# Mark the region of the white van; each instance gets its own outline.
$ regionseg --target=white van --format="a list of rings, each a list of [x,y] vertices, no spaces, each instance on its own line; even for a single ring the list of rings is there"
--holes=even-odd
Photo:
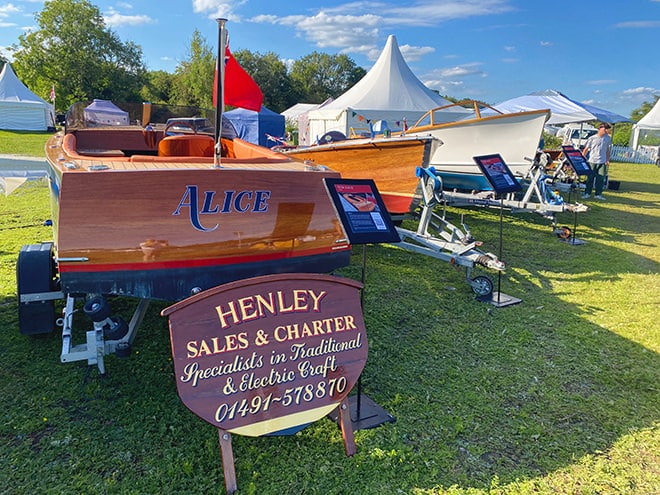
[[[572,145],[578,149],[584,147],[588,138],[597,133],[597,129],[591,125],[586,123],[579,124],[566,124],[556,135],[563,138],[562,145]]]

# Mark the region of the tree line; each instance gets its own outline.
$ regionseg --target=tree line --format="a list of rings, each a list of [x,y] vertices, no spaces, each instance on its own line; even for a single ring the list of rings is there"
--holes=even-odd
[[[193,32],[185,59],[180,62],[173,73],[147,70],[141,47],[132,41],[124,42],[107,26],[99,9],[88,0],[48,0],[34,18],[39,28],[21,35],[18,42],[10,48],[13,55],[12,65],[20,79],[36,93],[48,99],[52,86],[56,88],[56,112],[63,113],[74,103],[97,98],[127,103],[148,101],[152,103],[212,109],[212,92],[216,54],[197,29]],[[264,106],[279,113],[299,102],[321,103],[329,98],[339,96],[362,78],[367,72],[347,56],[314,52],[295,61],[289,68],[275,52],[255,53],[248,50],[238,50],[232,54],[239,63],[255,80],[264,94]],[[614,144],[627,145],[632,124],[616,124],[613,138]],[[632,112],[631,119],[636,122],[654,106],[654,101],[644,103]],[[444,96],[448,100],[459,101],[449,96]]]
[[[73,102],[103,99],[119,102],[148,102],[212,109],[212,91],[216,54],[197,29],[193,32],[185,59],[179,63],[173,73],[147,70],[141,47],[133,42],[124,42],[106,25],[98,7],[86,0],[49,0],[35,17],[38,28],[20,36],[18,42],[10,48],[13,56],[12,66],[19,77],[31,90],[47,99],[52,87],[56,88],[56,110],[62,114]],[[254,78],[264,94],[264,105],[278,113],[299,102],[320,103],[331,97],[336,97],[360,80],[366,72],[347,56],[314,52],[297,60],[289,67],[273,52],[262,54],[239,49],[233,55],[242,67]]]

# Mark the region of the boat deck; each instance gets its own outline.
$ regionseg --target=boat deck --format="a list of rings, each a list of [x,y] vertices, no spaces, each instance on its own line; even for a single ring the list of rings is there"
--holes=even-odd
[[[257,150],[248,142],[223,140],[223,154],[217,166],[213,156],[213,138],[205,135],[191,135],[177,136],[177,139],[204,142],[205,148],[189,150],[187,146],[182,155],[170,154],[162,156],[156,144],[150,146],[140,128],[126,128],[121,130],[122,142],[107,142],[102,139],[107,133],[103,133],[101,129],[87,129],[65,134],[59,133],[52,137],[46,145],[46,154],[50,165],[61,173],[76,172],[142,171],[220,169],[255,170],[315,171],[322,168],[273,151],[261,149]],[[154,142],[164,141],[162,136],[154,136]],[[111,130],[115,135],[118,130]]]

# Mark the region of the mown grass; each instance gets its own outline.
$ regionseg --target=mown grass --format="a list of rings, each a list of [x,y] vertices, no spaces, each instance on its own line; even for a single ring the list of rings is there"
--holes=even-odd
[[[657,319],[660,300],[660,169],[651,165],[612,164],[612,179],[621,181],[620,191],[607,191],[607,201],[590,203],[591,211],[579,215],[576,235],[587,243],[576,247],[554,238],[548,221],[532,214],[503,215],[503,257],[509,268],[500,280],[502,292],[521,298],[523,303],[502,309],[476,301],[464,279],[464,272],[440,261],[384,245],[366,247],[365,320],[369,337],[369,357],[362,378],[363,391],[396,418],[396,422],[356,432],[357,455],[346,458],[339,428],[325,418],[291,437],[233,438],[239,494],[412,494],[416,495],[555,494],[653,494],[660,488],[660,337]],[[167,304],[153,303],[140,329],[131,359],[107,358],[108,375],[102,382],[95,373],[84,383],[85,364],[59,364],[60,336],[25,337],[19,334],[14,274],[17,253],[22,245],[51,239],[51,231],[40,223],[49,216],[47,190],[43,183],[29,183],[7,198],[0,198],[0,405],[4,415],[0,427],[0,493],[109,493],[136,494],[225,493],[217,432],[186,409],[176,395],[166,321],[158,313]],[[461,215],[487,251],[499,252],[499,215],[496,210],[449,210],[455,224]],[[360,279],[362,247],[357,247],[351,264],[341,274]],[[113,306],[128,318],[135,302],[115,299]],[[574,217],[564,214],[560,223],[573,227]]]
[[[52,134],[48,132],[18,131],[14,131],[0,130],[0,154],[20,155],[24,156],[43,157],[45,143]]]

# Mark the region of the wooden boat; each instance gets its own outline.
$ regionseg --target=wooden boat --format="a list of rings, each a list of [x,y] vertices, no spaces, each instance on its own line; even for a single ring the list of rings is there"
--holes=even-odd
[[[239,139],[222,138],[222,156],[219,166],[214,163],[214,138],[209,135],[188,133],[168,137],[166,129],[148,130],[134,126],[71,129],[53,136],[46,145],[52,203],[56,259],[62,291],[66,293],[123,294],[146,299],[180,300],[197,291],[242,278],[282,272],[328,272],[349,263],[350,246],[324,185],[323,178],[340,176],[337,172],[309,164]]]
[[[550,115],[550,110],[539,110],[505,114],[485,104],[471,100],[432,109],[420,118],[413,127],[407,130],[406,135],[431,135],[442,141],[443,145],[436,148],[430,159],[430,164],[441,178],[445,189],[476,190],[491,190],[490,185],[472,158],[478,156],[499,153],[516,177],[524,177],[530,169],[540,143],[544,124]]]
[[[328,142],[308,147],[297,147],[281,150],[289,155],[311,162],[325,165],[341,173],[342,178],[368,178],[373,179],[390,214],[406,214],[409,210],[411,201],[419,182],[415,172],[417,167],[427,167],[434,150],[440,143],[429,135],[408,136],[348,139]]]

